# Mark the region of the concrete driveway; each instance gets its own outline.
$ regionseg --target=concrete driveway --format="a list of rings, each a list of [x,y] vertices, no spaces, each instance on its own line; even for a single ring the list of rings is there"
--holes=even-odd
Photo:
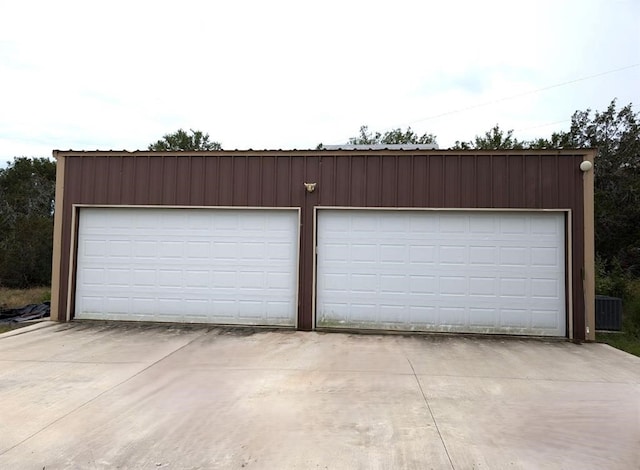
[[[0,337],[0,468],[42,469],[73,468],[135,468],[396,469],[604,468],[637,469],[640,463],[640,359],[601,344],[574,345],[568,342],[443,336],[394,336],[333,334],[178,326],[79,323],[53,324],[26,332],[19,330]]]

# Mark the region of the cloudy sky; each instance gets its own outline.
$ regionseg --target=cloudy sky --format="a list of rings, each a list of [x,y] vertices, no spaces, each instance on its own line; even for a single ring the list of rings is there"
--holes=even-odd
[[[301,0],[172,1],[112,0],[108,2],[0,0],[0,163],[16,156],[50,156],[53,149],[140,149],[177,128],[205,130],[225,148],[313,148],[320,142],[327,144],[345,143],[363,124],[380,131],[409,126],[419,133],[434,132],[442,149],[457,140],[469,140],[498,123],[505,129],[514,129],[518,138],[531,138],[567,128],[574,110],[603,109],[617,96],[619,105],[640,105],[640,2],[636,0],[411,1]]]

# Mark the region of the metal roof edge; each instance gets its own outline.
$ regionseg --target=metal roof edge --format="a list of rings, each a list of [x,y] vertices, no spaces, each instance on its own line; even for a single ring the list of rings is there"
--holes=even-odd
[[[258,150],[254,149],[210,150],[195,150],[161,151],[139,150],[53,150],[53,159],[62,156],[167,156],[185,157],[197,155],[202,156],[241,155],[276,155],[280,154],[311,155],[333,154],[338,155],[365,155],[369,154],[386,155],[412,154],[427,155],[564,155],[593,154],[597,153],[597,149],[593,148],[534,149],[469,150],[410,148],[391,148],[387,146],[383,148],[366,148],[346,149],[342,147],[335,149],[324,148],[320,149],[266,149]]]

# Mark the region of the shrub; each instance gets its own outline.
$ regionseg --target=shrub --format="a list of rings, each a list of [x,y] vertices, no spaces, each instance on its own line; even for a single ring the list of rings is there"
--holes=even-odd
[[[595,284],[596,294],[622,298],[625,298],[628,293],[630,279],[621,267],[618,261],[614,260],[611,269],[607,269],[605,262],[600,257],[596,257],[595,270]]]

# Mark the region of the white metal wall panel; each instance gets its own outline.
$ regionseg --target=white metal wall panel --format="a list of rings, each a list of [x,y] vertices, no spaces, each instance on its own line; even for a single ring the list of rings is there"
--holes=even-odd
[[[561,336],[566,335],[564,214],[560,212],[515,212],[344,210],[319,209],[317,219],[317,267],[316,324],[320,327],[334,327]]]
[[[80,208],[79,217],[75,317],[81,319],[101,319],[265,325],[295,325],[297,277],[298,213],[294,210],[114,208]]]

